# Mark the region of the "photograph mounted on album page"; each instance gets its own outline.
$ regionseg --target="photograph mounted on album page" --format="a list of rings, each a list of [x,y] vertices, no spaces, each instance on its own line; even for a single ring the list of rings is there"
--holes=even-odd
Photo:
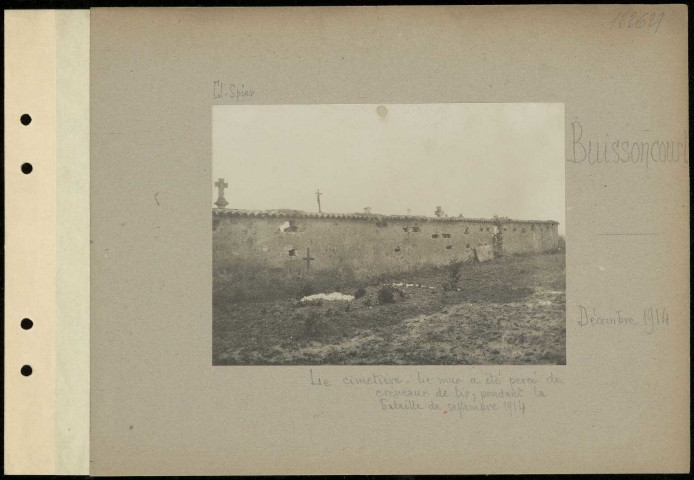
[[[195,8],[135,8],[5,12],[6,157],[5,472],[97,475],[676,473],[689,472],[689,184],[687,9],[685,5]]]

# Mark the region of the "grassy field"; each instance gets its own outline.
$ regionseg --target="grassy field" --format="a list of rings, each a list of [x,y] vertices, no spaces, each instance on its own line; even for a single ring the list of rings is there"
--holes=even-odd
[[[261,291],[251,296],[234,291],[236,283],[225,283],[222,277],[215,276],[213,336],[213,365],[358,365],[440,365],[565,364],[565,258],[563,252],[547,254],[503,257],[487,263],[466,263],[426,269],[390,278],[380,277],[369,285],[359,285],[344,279],[327,290],[302,282],[279,286],[273,283],[265,295]],[[359,288],[359,298],[352,301],[325,301],[303,306],[297,299],[304,294],[335,291],[334,289],[353,296]]]

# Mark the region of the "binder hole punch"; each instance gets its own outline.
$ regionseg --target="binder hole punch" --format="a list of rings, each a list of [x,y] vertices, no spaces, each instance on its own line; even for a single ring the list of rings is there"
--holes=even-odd
[[[27,377],[31,375],[32,373],[32,367],[28,365],[23,365],[20,371],[23,376]]]
[[[30,124],[32,120],[31,116],[28,114],[23,114],[22,116],[21,114],[20,121],[21,123],[26,126]]]
[[[29,163],[23,163],[21,166],[21,171],[25,174],[27,175],[31,173],[33,169],[33,166]]]
[[[33,322],[31,319],[25,318],[21,320],[20,324],[22,329],[27,330],[31,329],[33,326]]]

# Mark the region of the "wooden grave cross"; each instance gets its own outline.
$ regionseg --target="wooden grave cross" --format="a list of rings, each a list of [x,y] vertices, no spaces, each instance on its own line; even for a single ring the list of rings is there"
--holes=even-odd
[[[306,257],[305,257],[302,259],[306,261],[307,270],[307,274],[310,268],[310,262],[316,259],[310,256],[310,247],[307,247],[307,252]]]
[[[317,198],[318,208],[318,212],[320,213],[322,212],[321,207],[320,196],[324,194],[323,193],[322,194],[318,188],[317,190],[315,193],[315,194]]]

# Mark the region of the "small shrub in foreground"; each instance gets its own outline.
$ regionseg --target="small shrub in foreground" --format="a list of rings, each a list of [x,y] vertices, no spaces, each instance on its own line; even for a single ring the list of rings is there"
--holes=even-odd
[[[379,304],[395,303],[395,297],[394,292],[392,288],[388,286],[382,286],[378,291],[377,297]]]
[[[299,290],[297,294],[298,298],[300,299],[307,296],[312,295],[315,293],[315,289],[311,283],[305,283]]]
[[[354,293],[355,300],[356,299],[362,298],[365,294],[366,296],[366,292],[365,288],[361,287],[359,287]]]

